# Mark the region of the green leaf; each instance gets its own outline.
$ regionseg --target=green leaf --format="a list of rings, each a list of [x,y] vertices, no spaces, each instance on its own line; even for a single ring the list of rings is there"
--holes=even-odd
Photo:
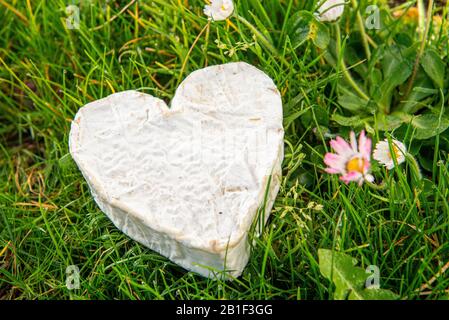
[[[377,115],[376,124],[376,129],[382,131],[390,131],[395,129],[399,127],[405,122],[410,122],[412,118],[409,114],[402,112],[397,111],[399,112],[394,112],[390,114],[386,114],[380,113]]]
[[[365,58],[363,54],[357,47],[352,46],[348,45],[345,49],[345,60],[348,66],[352,66],[351,69],[352,72],[356,72],[362,79],[366,78],[367,72],[368,74],[368,69],[367,65],[364,60]],[[355,33],[356,34],[351,34],[351,42],[361,43],[361,38],[359,34]],[[358,42],[355,42],[355,38],[360,38],[356,40]],[[359,56],[361,53],[363,56]]]
[[[374,288],[366,288],[365,283],[370,274],[360,267],[356,267],[357,260],[345,254],[326,249],[319,249],[318,252],[320,270],[323,276],[332,281],[335,286],[334,299],[339,300],[344,300],[348,299],[353,300],[390,300],[397,299],[400,297],[389,290]]]
[[[397,44],[407,47],[409,47],[413,45],[413,39],[407,33],[401,32],[395,35],[395,40]]]
[[[434,167],[433,159],[432,159],[421,154],[419,154],[418,157],[419,163],[426,171],[431,172],[433,171],[433,165]]]
[[[331,120],[335,121],[338,124],[342,126],[355,127],[359,127],[364,125],[364,119],[363,119],[359,116],[355,116],[349,117],[343,116],[339,114],[333,114],[331,118]]]
[[[399,110],[409,113],[413,114],[421,109],[426,106],[424,99],[429,100],[425,98],[438,96],[439,90],[435,89],[432,81],[428,75],[424,72],[423,68],[419,68],[416,78],[414,82],[414,86],[409,96],[406,101],[401,101],[399,108]]]
[[[361,98],[357,94],[353,92],[353,90],[348,89],[346,86],[339,84],[337,88],[338,94],[338,103],[344,108],[353,112],[361,111],[362,110],[366,109],[367,105],[367,101]]]
[[[325,109],[322,107],[318,105],[313,105],[312,108],[308,109],[301,117],[301,123],[306,127],[312,126],[316,126],[314,120],[314,116],[318,125],[322,125],[327,127],[329,124],[329,112]]]
[[[327,64],[334,68],[337,68],[337,64],[339,53],[338,55],[337,48],[337,44],[335,40],[334,39],[330,39],[329,44],[325,51],[324,50],[323,56]]]
[[[372,71],[370,71],[370,75],[369,80],[371,83],[371,88],[370,92],[371,96],[376,95],[380,87],[382,84],[382,74],[380,70],[378,69],[372,69]]]
[[[367,288],[362,291],[362,295],[358,292],[352,291],[349,295],[349,300],[396,300],[400,297],[399,296],[389,290],[381,289],[373,289]]]
[[[397,46],[393,46],[393,47],[386,49],[384,56],[382,60],[383,73],[384,77],[384,84],[385,88],[390,89],[404,83],[410,76],[413,70],[414,54],[410,54],[413,52],[413,48],[404,49]]]
[[[319,49],[324,49],[328,46],[330,39],[329,31],[327,27],[316,19],[313,14],[307,11],[300,11],[294,15],[290,18],[288,26],[288,30],[291,30],[290,34],[289,34],[292,44],[295,49],[310,39]]]
[[[380,87],[380,101],[383,106],[390,106],[394,90],[398,86],[406,82],[406,81],[411,75],[413,70],[414,48],[403,49],[398,46],[392,46],[385,51],[382,61],[383,79],[383,83]]]
[[[443,132],[449,128],[449,119],[446,117],[440,117],[436,115],[432,114],[423,114],[425,115],[420,115],[413,118],[410,124],[416,129],[415,133],[414,138],[419,140],[426,139],[433,137]]]
[[[427,49],[421,59],[421,65],[425,71],[428,76],[434,81],[438,88],[443,88],[444,84],[445,68],[445,64],[441,58],[438,53],[431,49]]]

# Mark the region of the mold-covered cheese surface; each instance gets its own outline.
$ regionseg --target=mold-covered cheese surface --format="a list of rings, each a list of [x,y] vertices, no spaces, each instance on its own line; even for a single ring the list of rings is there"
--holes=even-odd
[[[80,109],[72,123],[69,141],[70,152],[87,182],[97,204],[116,226],[131,238],[156,251],[183,267],[208,277],[240,276],[249,258],[248,232],[256,221],[266,222],[279,188],[283,150],[282,104],[280,95],[272,80],[265,73],[248,64],[239,62],[208,67],[191,73],[179,86],[169,108],[163,100],[135,91],[120,92],[90,103]]]

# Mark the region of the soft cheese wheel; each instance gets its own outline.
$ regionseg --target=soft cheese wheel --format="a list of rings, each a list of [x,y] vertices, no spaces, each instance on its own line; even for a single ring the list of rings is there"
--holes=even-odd
[[[248,234],[253,223],[266,222],[279,188],[283,150],[282,104],[280,94],[273,82],[265,73],[248,64],[239,62],[207,67],[192,73],[181,83],[169,108],[163,101],[150,95],[134,91],[120,92],[90,103],[80,109],[72,123],[69,141],[70,152],[87,182],[97,204],[119,229],[133,239],[158,252],[184,268],[208,277],[235,277],[241,274],[249,258]]]

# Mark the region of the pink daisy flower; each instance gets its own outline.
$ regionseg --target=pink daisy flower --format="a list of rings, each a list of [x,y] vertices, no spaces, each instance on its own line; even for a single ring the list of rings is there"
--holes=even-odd
[[[359,185],[362,185],[364,181],[373,182],[374,178],[369,172],[370,167],[372,142],[370,138],[367,138],[363,130],[360,134],[358,144],[354,132],[351,132],[350,137],[350,143],[349,143],[339,136],[334,140],[330,140],[330,144],[335,153],[327,153],[324,158],[324,163],[327,165],[326,172],[332,174],[341,174],[340,180],[347,184],[352,181],[358,182]]]

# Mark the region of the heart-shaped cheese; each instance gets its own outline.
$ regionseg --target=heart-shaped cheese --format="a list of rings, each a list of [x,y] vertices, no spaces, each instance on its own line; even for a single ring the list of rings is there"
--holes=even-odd
[[[282,102],[279,93],[271,78],[251,65],[239,62],[208,67],[194,72],[187,77],[178,88],[169,109],[163,100],[133,90],[120,92],[86,105],[80,109],[72,123],[69,141],[70,151],[86,180],[97,204],[116,226],[131,238],[156,251],[183,267],[208,277],[239,276],[249,259],[248,233],[253,224],[261,226],[267,219],[279,188],[283,150]]]

